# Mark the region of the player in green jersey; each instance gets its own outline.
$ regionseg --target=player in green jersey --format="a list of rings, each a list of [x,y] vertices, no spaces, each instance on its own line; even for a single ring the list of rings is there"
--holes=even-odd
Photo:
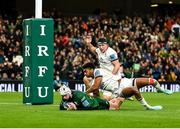
[[[60,104],[60,110],[119,110],[120,108],[120,106],[124,100],[125,99],[120,97],[116,98],[115,98],[109,101],[101,99],[102,98],[94,98],[89,96],[85,93],[80,91],[74,91],[72,90],[68,87],[64,85],[62,86],[61,86],[59,90],[62,97],[62,100]]]

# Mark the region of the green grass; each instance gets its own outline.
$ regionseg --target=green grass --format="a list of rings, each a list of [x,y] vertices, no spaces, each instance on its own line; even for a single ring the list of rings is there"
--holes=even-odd
[[[17,128],[26,127],[32,128],[34,127],[39,128],[43,128],[47,127],[50,128],[72,128],[70,127],[79,128],[93,128],[91,127],[100,128],[117,128],[124,127],[137,128],[144,127],[142,128],[150,127],[148,128],[154,127],[161,128],[180,127],[180,93],[176,93],[170,96],[159,93],[143,93],[143,95],[148,102],[152,105],[162,105],[164,110],[154,111],[146,110],[136,101],[125,101],[119,111],[107,111],[103,110],[99,111],[59,111],[59,106],[60,99],[59,94],[55,93],[54,100],[54,104],[50,105],[26,105],[22,104],[22,93],[0,93],[0,128],[7,127],[9,128],[14,127],[12,128],[19,127]]]

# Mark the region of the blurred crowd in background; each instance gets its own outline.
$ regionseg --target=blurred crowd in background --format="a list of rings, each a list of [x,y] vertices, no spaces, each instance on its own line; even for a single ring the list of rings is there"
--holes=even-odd
[[[110,16],[105,13],[101,15],[85,16],[82,17],[78,16],[64,16],[59,12],[47,12],[43,12],[43,17],[52,17],[55,23],[54,26],[54,80],[81,80],[83,77],[83,73],[81,67],[85,62],[94,62],[98,67],[98,61],[95,55],[88,50],[83,40],[88,35],[92,35],[92,43],[95,47],[97,40],[101,37],[106,37],[107,40],[110,46],[117,51],[121,63],[123,63],[124,69],[124,73],[126,77],[151,77],[161,81],[180,81],[180,14],[176,14],[172,16],[156,16],[148,15],[145,17],[133,16],[135,17],[118,17],[115,15]],[[23,45],[22,38],[23,37],[22,26],[23,16],[19,15],[16,19],[0,17],[0,80],[22,80],[22,67],[23,59],[22,55],[23,51],[22,49]]]

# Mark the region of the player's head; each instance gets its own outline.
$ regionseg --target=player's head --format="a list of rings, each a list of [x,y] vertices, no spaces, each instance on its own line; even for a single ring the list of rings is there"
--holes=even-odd
[[[93,75],[94,69],[95,69],[95,65],[93,63],[89,62],[87,63],[86,63],[82,66],[83,70],[85,76],[90,77],[94,76]]]
[[[109,46],[107,40],[104,38],[100,38],[97,43],[98,47],[100,50],[100,51],[104,53],[107,49]]]
[[[71,93],[71,89],[65,85],[62,85],[59,90],[60,94],[64,100],[69,100],[72,94]]]

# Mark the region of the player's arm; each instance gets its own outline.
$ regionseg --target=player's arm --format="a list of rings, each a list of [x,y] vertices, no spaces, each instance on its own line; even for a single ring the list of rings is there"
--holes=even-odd
[[[112,71],[112,74],[115,74],[113,75],[117,74],[120,68],[120,62],[119,62],[117,53],[114,51],[109,51],[111,52],[109,56],[109,59],[114,67]]]
[[[93,91],[93,96],[96,97],[100,97],[99,89]]]
[[[93,85],[88,89],[87,89],[86,93],[92,93],[93,91],[93,93],[97,92],[97,89],[98,91],[102,81],[102,76],[98,76],[100,77],[96,77]]]
[[[72,102],[70,102],[69,101],[67,110],[77,110],[77,109],[76,105]]]
[[[85,76],[84,75],[83,81],[86,87],[86,89],[89,89],[91,87],[89,79]]]
[[[90,83],[89,78],[88,78],[85,76],[84,75],[83,81],[86,87],[86,89],[89,89],[91,87]],[[87,95],[91,96],[90,93],[87,93]]]
[[[66,103],[65,102],[61,102],[59,108],[59,110],[67,110]]]
[[[84,75],[83,81],[86,87],[86,89],[89,89],[91,87],[90,82],[90,78],[89,78],[85,76]],[[99,88],[98,90],[94,90],[93,93],[94,98],[95,97],[99,97],[100,96],[99,92]],[[92,96],[90,93],[87,95]]]
[[[76,105],[72,102],[66,102],[62,101],[60,104],[59,109],[62,110],[77,110],[77,109]]]
[[[84,40],[85,41],[85,45],[89,48],[92,53],[96,54],[96,47],[95,47],[91,44],[92,40],[92,37],[91,36],[87,36]]]
[[[120,68],[120,62],[117,60],[119,59],[112,61],[112,63],[114,66],[112,73],[113,74],[115,74],[113,75],[117,74]]]

